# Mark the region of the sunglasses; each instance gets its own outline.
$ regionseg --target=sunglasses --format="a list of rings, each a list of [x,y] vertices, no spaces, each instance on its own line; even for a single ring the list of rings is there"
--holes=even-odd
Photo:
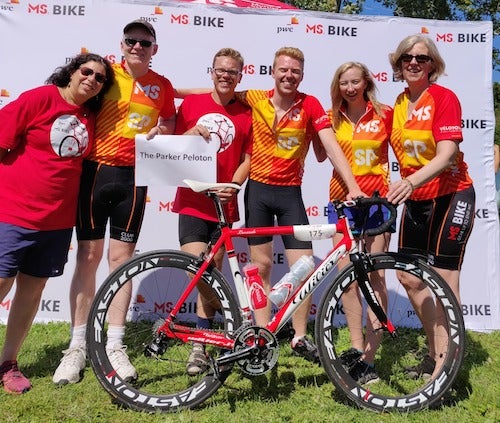
[[[146,40],[140,40],[132,38],[125,38],[124,41],[126,45],[130,47],[134,47],[138,42],[142,48],[150,48],[153,43],[152,41]]]
[[[233,78],[241,74],[241,72],[236,70],[229,70],[221,68],[214,68],[213,71],[216,75],[217,77],[221,77],[225,74],[227,74],[231,77],[233,77]]]
[[[433,60],[430,56],[421,54],[420,55],[402,54],[399,59],[400,61],[405,63],[409,63],[414,59],[420,64],[426,63]]]
[[[81,74],[84,76],[90,76],[95,75],[95,79],[98,83],[102,84],[107,81],[106,75],[96,72],[92,69],[87,67],[80,67],[79,69]]]

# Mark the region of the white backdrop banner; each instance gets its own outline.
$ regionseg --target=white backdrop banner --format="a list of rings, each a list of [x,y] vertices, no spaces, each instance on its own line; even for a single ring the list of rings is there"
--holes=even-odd
[[[245,59],[242,81],[238,88],[272,88],[271,67],[275,51],[282,46],[297,46],[305,53],[305,75],[300,89],[319,98],[325,108],[329,108],[329,86],[336,68],[344,62],[354,60],[366,63],[377,82],[380,99],[391,106],[405,85],[395,81],[387,58],[404,36],[423,32],[435,41],[447,65],[447,74],[437,82],[452,89],[460,98],[463,111],[463,149],[477,193],[475,226],[467,249],[461,279],[461,294],[466,325],[469,329],[480,330],[500,329],[500,242],[497,210],[494,198],[493,145],[494,119],[492,93],[492,22],[449,22],[390,17],[360,16],[293,10],[263,10],[171,2],[83,0],[73,2],[46,0],[42,3],[19,0],[0,0],[0,39],[4,40],[0,68],[0,107],[17,98],[21,92],[43,83],[53,70],[77,53],[91,51],[105,56],[112,62],[121,61],[120,42],[124,25],[137,18],[148,19],[156,28],[159,50],[152,60],[151,67],[164,75],[178,88],[211,86],[210,73],[213,55],[222,47],[231,47],[240,51]],[[177,216],[171,210],[176,188],[150,186],[142,233],[137,246],[137,252],[163,248],[178,249]],[[332,170],[328,162],[318,164],[310,154],[307,159],[303,185],[304,200],[311,223],[326,223],[325,209],[328,199],[328,185]],[[64,276],[49,280],[36,318],[40,321],[69,320],[69,287],[75,262],[76,241],[74,239]],[[287,271],[281,241],[276,240],[274,256],[273,281]],[[321,258],[331,246],[330,240],[314,243],[315,255]],[[243,266],[249,259],[246,242],[236,243],[240,262]],[[0,319],[5,321],[10,307],[12,292],[0,306]],[[107,263],[102,263],[98,273],[99,283],[107,276]],[[315,292],[311,318],[315,315],[322,292]],[[399,178],[397,162],[391,157],[392,178]],[[392,237],[391,249],[395,249],[396,236]]]

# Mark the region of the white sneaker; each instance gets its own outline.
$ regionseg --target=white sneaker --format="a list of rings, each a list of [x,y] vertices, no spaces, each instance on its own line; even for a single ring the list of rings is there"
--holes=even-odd
[[[60,361],[60,363],[53,376],[53,382],[58,385],[62,385],[76,383],[81,379],[82,372],[86,364],[86,354],[85,347],[74,347],[63,351],[63,356]]]
[[[137,372],[133,365],[130,362],[128,356],[126,352],[127,347],[125,345],[121,345],[117,344],[111,349],[107,349],[108,358],[111,364],[117,373],[120,378],[127,382],[130,382],[136,380],[138,376]]]
[[[207,357],[205,353],[205,349],[203,345],[198,343],[193,343],[192,349],[190,353],[186,367],[186,371],[189,376],[195,376],[206,372],[209,366],[209,362]]]

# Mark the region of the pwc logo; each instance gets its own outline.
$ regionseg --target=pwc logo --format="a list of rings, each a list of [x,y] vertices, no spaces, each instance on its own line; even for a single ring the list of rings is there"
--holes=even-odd
[[[0,11],[5,12],[12,12],[15,10],[15,6],[20,4],[19,0],[11,0],[4,3],[0,4]]]
[[[0,107],[4,105],[7,100],[10,96],[9,90],[1,88],[3,89],[0,89]]]
[[[277,34],[284,33],[293,33],[296,26],[299,25],[299,20],[297,16],[292,16],[290,20],[286,25],[282,26],[278,26],[276,30]]]

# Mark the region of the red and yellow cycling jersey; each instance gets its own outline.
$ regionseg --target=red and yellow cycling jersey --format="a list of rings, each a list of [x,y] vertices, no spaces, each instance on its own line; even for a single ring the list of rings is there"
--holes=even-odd
[[[452,91],[434,83],[421,95],[410,116],[408,116],[409,94],[407,89],[397,97],[394,109],[393,128],[391,139],[391,144],[400,165],[400,175],[404,178],[414,173],[427,164],[435,157],[437,143],[444,140],[450,140],[458,143],[462,142],[461,117],[461,107],[458,99]],[[463,159],[463,153],[459,151],[453,164],[434,178],[414,191],[410,199],[415,200],[426,200],[465,189],[472,186],[472,181],[467,171],[467,165]]]
[[[339,125],[335,130],[336,138],[350,165],[354,176],[361,190],[368,195],[372,195],[377,190],[381,196],[386,196],[388,190],[389,178],[388,148],[392,125],[392,108],[384,106],[385,113],[383,117],[378,115],[369,101],[366,111],[356,124],[351,122],[341,109],[341,120]],[[334,171],[330,183],[330,201],[335,199],[344,200],[349,191],[338,173]],[[328,116],[332,121],[332,111],[328,110]]]
[[[278,122],[276,119],[276,112],[271,99],[275,90],[249,90],[237,94],[240,100],[252,107],[252,113],[254,137],[250,174],[250,179],[259,182],[273,185],[288,186],[301,186],[305,160],[313,134],[325,128],[331,127],[330,121],[319,101],[314,97],[301,93],[297,93],[294,103]]]
[[[139,78],[135,79],[126,71],[122,64],[113,64],[115,81],[111,88],[105,95],[102,109],[98,115],[96,127],[96,135],[94,147],[88,159],[103,164],[114,166],[135,166],[135,135],[147,132],[157,124],[159,116],[167,119],[175,113],[173,88],[169,80],[151,70],[145,75]]]

